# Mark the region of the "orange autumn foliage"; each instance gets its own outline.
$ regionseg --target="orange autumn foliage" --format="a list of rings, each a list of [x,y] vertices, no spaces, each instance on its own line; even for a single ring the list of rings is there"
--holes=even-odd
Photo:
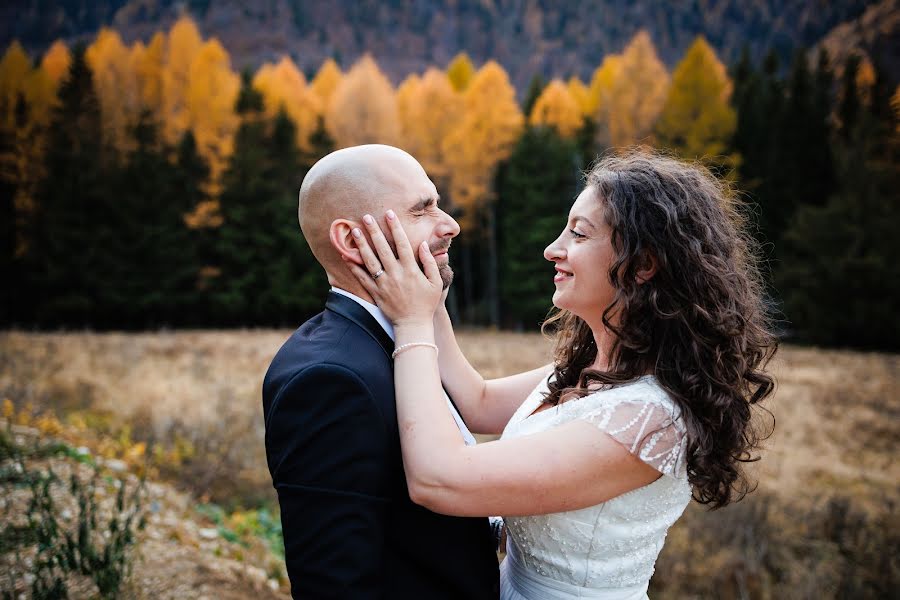
[[[370,143],[396,144],[400,136],[400,127],[395,94],[390,82],[370,55],[366,54],[355,64],[335,89],[326,111],[325,120],[328,129],[339,148]]]

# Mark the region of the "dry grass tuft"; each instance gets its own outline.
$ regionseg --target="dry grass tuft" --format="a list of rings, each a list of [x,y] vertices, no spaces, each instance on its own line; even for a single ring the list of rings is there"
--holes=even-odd
[[[652,584],[654,598],[872,598],[889,596],[900,582],[900,540],[896,504],[900,496],[900,462],[895,460],[900,436],[900,356],[792,347],[783,347],[772,365],[779,387],[768,405],[776,420],[776,429],[753,472],[760,489],[742,502],[712,514],[694,505],[670,533]],[[34,334],[18,332],[0,333],[0,399],[9,398],[8,410],[17,421],[50,430],[62,424],[111,457],[138,462],[148,452],[157,475],[174,481],[197,498],[208,499],[228,507],[270,505],[274,497],[263,457],[260,385],[269,362],[289,331],[235,331],[128,334]],[[540,335],[461,330],[460,343],[473,364],[487,377],[497,377],[548,363],[551,345]]]

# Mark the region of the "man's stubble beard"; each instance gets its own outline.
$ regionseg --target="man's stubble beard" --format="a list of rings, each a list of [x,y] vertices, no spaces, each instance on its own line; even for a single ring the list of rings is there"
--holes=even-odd
[[[449,264],[439,266],[439,273],[442,280],[443,285],[443,289],[446,290],[452,283],[454,277],[454,273],[452,269]]]
[[[438,265],[440,275],[442,280],[443,288],[445,291],[451,285],[454,277],[454,273],[448,261],[446,264]],[[449,251],[452,242],[448,240],[439,243],[429,244],[429,249],[432,254],[445,251]],[[449,255],[445,256],[449,259]]]

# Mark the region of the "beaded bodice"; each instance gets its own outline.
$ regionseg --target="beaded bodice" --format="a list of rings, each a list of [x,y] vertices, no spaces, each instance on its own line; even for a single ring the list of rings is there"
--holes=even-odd
[[[644,376],[634,382],[588,395],[533,414],[548,388],[545,380],[534,390],[513,416],[504,431],[503,439],[541,432],[578,418],[590,422],[625,446],[634,454],[661,472],[662,476],[650,484],[594,506],[566,512],[533,516],[506,518],[510,543],[519,562],[527,569],[539,575],[583,588],[615,589],[647,585],[668,529],[682,514],[691,497],[691,489],[686,476],[684,427],[675,404],[652,376]]]

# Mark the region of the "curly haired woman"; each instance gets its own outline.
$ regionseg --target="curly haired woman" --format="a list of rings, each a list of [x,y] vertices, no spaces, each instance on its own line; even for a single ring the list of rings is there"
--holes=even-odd
[[[395,386],[405,472],[412,500],[434,511],[454,515],[504,514],[509,534],[506,559],[500,570],[502,599],[574,598],[643,599],[668,529],[681,515],[691,498],[718,509],[750,491],[741,467],[755,458],[761,434],[754,428],[752,407],[774,392],[774,380],[763,370],[777,349],[765,303],[753,246],[741,210],[724,185],[703,168],[643,150],[633,152],[601,159],[587,175],[586,187],[573,203],[564,230],[543,254],[555,267],[553,304],[560,310],[545,324],[556,328],[556,350],[553,364],[507,378],[485,381],[468,363],[456,343],[442,299],[442,281],[427,245],[412,250],[396,216],[389,212],[385,220],[398,257],[375,220],[366,218],[368,236],[354,233],[366,267],[350,267],[396,328]],[[472,431],[503,434],[499,440],[467,447],[443,399],[440,378]]]

